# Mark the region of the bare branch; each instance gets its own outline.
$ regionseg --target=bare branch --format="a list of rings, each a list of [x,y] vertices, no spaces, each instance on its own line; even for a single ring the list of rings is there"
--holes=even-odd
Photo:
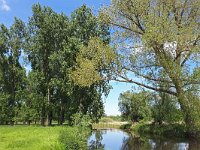
[[[172,83],[172,81],[166,80],[164,79],[152,78],[149,76],[142,74],[138,73],[138,72],[128,68],[124,67],[121,69],[124,69],[128,71],[132,72],[138,76],[139,76],[148,80],[154,81],[157,82],[170,83]]]
[[[111,80],[113,80],[121,82],[132,83],[133,83],[140,86],[144,87],[148,89],[154,90],[154,91],[167,93],[175,96],[177,95],[177,93],[172,91],[161,88],[158,88],[147,85],[139,82],[137,82],[127,78],[127,77],[122,76],[119,74],[117,75],[121,78],[123,79],[115,79],[117,78],[113,79]]]
[[[183,16],[183,15],[185,11],[186,5],[188,1],[189,0],[185,0],[182,11],[181,12],[180,17],[181,15],[181,21]]]
[[[130,31],[134,33],[136,33],[140,35],[142,35],[144,33],[138,30],[134,30],[123,25],[112,22],[110,22],[111,25],[124,29]]]
[[[190,57],[192,53],[192,51],[190,51],[188,55],[186,57],[181,64],[181,68],[183,66]],[[200,35],[199,34],[193,44],[193,47],[197,45],[198,40],[200,39]]]
[[[136,20],[135,20],[130,16],[129,15],[124,13],[125,12],[120,11],[120,15],[121,15],[126,18],[130,20],[133,24],[137,26],[139,30],[140,29],[143,33],[145,33],[145,29],[143,28],[141,24],[138,16],[136,14],[135,16]]]

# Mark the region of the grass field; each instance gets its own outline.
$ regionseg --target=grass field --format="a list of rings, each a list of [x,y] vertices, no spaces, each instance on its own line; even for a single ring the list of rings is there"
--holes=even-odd
[[[94,124],[92,124],[92,129],[105,129],[114,128],[119,129],[125,125],[129,123],[127,121],[123,121],[121,117],[119,116],[105,116],[107,117],[102,117],[99,122],[100,123]]]
[[[60,133],[65,127],[58,127],[60,126],[55,127],[51,127],[31,126],[22,126],[18,125],[20,126],[0,126],[0,150],[60,150],[64,148],[64,146],[58,141],[58,137]]]

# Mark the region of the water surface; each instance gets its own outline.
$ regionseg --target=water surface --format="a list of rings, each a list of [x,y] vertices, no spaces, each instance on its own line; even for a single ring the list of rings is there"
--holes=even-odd
[[[121,130],[111,129],[107,130],[97,130],[93,131],[88,141],[89,150],[200,150],[200,140],[177,139],[173,138],[174,137],[168,138],[163,138],[165,137],[159,138],[155,138],[135,135],[131,135]]]

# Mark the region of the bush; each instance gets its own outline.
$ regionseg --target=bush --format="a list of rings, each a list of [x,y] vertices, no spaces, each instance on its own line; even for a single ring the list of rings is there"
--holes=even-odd
[[[73,114],[71,118],[72,120],[72,125],[77,126],[86,127],[90,127],[92,123],[91,124],[91,120],[89,116],[90,115],[84,115],[81,113],[75,113],[77,114]]]
[[[120,127],[120,129],[127,130],[131,129],[132,125],[131,123],[127,123],[129,124],[125,124]]]
[[[100,122],[106,123],[110,122],[114,122],[114,120],[112,118],[108,117],[102,117],[100,120]]]
[[[187,132],[187,129],[185,125],[179,124],[167,124],[163,125],[155,124],[148,124],[140,123],[142,124],[138,124],[134,127],[134,131],[137,132],[142,135],[145,134],[149,134],[154,136],[158,136],[173,137],[171,136],[176,137],[185,137]]]
[[[59,140],[62,144],[64,144],[66,150],[86,150],[87,148],[87,141],[89,134],[89,129],[87,128],[70,127],[69,127],[65,129],[60,133]]]

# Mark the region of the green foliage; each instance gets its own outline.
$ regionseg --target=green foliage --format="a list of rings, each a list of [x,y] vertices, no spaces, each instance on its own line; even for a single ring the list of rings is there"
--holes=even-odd
[[[107,118],[110,118],[114,120],[115,121],[123,121],[123,117],[122,119],[121,115],[118,115],[114,116],[107,116]]]
[[[33,13],[32,17],[30,17],[28,25],[28,29],[29,33],[27,37],[25,50],[31,63],[32,69],[31,74],[33,75],[28,79],[32,79],[36,78],[37,79],[29,82],[36,82],[29,84],[35,87],[31,87],[33,92],[37,95],[42,96],[40,103],[41,108],[40,112],[41,122],[44,126],[44,123],[51,124],[52,120],[53,107],[55,102],[53,93],[61,92],[60,88],[64,88],[68,86],[58,85],[59,81],[67,80],[63,74],[67,74],[66,69],[64,71],[61,61],[64,61],[61,59],[68,59],[67,54],[63,55],[63,52],[69,52],[64,50],[69,40],[67,36],[69,30],[68,26],[69,26],[68,18],[63,14],[59,14],[55,12],[49,7],[42,7],[38,4],[32,6]],[[60,96],[60,104],[65,100]],[[63,92],[60,95],[67,97]],[[62,69],[59,72],[58,68]],[[61,55],[61,58],[58,56]]]
[[[183,113],[179,107],[178,102],[176,98],[164,93],[160,93],[159,95],[154,95],[154,98],[152,102],[153,103],[152,110],[152,118],[153,118],[155,123],[163,124],[161,123],[165,122],[170,123],[182,122],[183,120]]]
[[[79,128],[75,127],[73,128],[67,128],[65,129],[60,133],[59,140],[62,144],[64,144],[66,150],[86,150],[87,148],[87,139],[89,134],[89,130],[86,128]]]
[[[5,94],[2,93],[0,96],[0,122],[2,125],[5,121],[9,121],[9,119],[7,115],[9,110],[8,106],[7,101],[9,97],[9,95]]]
[[[0,112],[1,124],[12,124],[15,122],[25,122],[40,121],[42,125],[51,125],[53,120],[57,120],[59,124],[63,124],[65,120],[71,121],[71,116],[80,111],[83,116],[87,115],[84,120],[90,118],[93,122],[97,122],[103,114],[103,102],[101,97],[103,93],[107,94],[109,90],[108,82],[99,82],[88,87],[82,87],[74,83],[72,79],[72,73],[80,63],[78,60],[79,53],[84,54],[92,50],[86,48],[82,51],[85,46],[98,41],[102,46],[98,52],[98,58],[104,52],[102,47],[106,43],[108,44],[110,40],[109,31],[109,27],[98,20],[90,8],[84,5],[77,9],[68,17],[62,13],[57,13],[49,7],[44,7],[39,4],[35,4],[31,7],[33,13],[26,25],[20,20],[15,18],[13,25],[9,28],[3,25],[0,26],[0,46],[1,50],[0,54],[1,58],[0,65]],[[28,74],[21,64],[25,62],[31,65],[31,70]],[[98,73],[102,72],[102,70],[98,70]],[[93,57],[92,53],[89,57]],[[92,69],[91,65],[88,69]],[[92,41],[89,39],[95,39]],[[99,65],[101,64],[99,59]]]
[[[90,118],[93,122],[97,122],[103,114],[103,102],[101,96],[104,92],[106,95],[109,91],[108,82],[100,82],[89,87],[80,87],[72,81],[72,73],[79,64],[78,59],[79,51],[82,55],[81,48],[89,44],[90,38],[91,39],[97,39],[101,45],[108,44],[110,39],[108,26],[98,21],[97,17],[93,14],[92,10],[85,5],[77,9],[68,17],[64,13],[58,14],[49,7],[43,7],[39,4],[36,4],[31,7],[33,13],[26,25],[20,20],[15,18],[13,25],[9,28],[3,25],[0,26],[0,57],[1,55],[0,67],[0,124],[12,124],[15,122],[25,122],[40,121],[42,125],[51,125],[52,120],[57,120],[59,124],[63,124],[65,120],[71,121],[71,116],[80,111],[83,116],[87,115],[84,120]],[[26,62],[31,65],[31,70],[28,74],[21,64]],[[101,46],[102,54],[104,52]],[[101,53],[97,56],[100,57]]]
[[[110,122],[113,122],[114,120],[112,118],[108,117],[102,117],[100,120],[100,122],[106,123]]]
[[[18,110],[20,107],[22,102],[24,91],[26,86],[26,82],[25,77],[26,79],[25,69],[20,63],[20,57],[22,52],[23,44],[25,33],[25,27],[24,23],[20,20],[16,18],[15,18],[14,22],[10,28],[7,28],[3,25],[0,26],[0,45],[1,49],[0,53],[1,57],[0,66],[0,89],[1,87],[0,93],[1,97],[0,104],[1,102],[0,107],[1,107],[0,112],[2,115],[3,120],[1,120],[1,123],[6,123],[10,122],[11,125],[15,121],[18,116]]]
[[[129,91],[123,93],[121,93],[119,99],[119,104],[118,104],[123,117],[124,117],[132,121],[136,121],[136,122],[142,119],[149,118],[151,115],[151,111],[148,103],[151,99],[151,97],[150,93],[144,92],[137,93],[133,93]]]
[[[149,120],[153,119],[153,120],[155,124],[160,123],[158,124],[167,123],[178,123],[183,122],[183,113],[180,108],[180,106],[176,98],[170,95],[165,93],[161,93],[157,94],[158,93],[144,92],[135,93],[128,91],[127,92],[121,93],[119,99],[119,107],[123,117],[130,120],[135,121],[140,121],[141,119],[145,120]]]
[[[142,135],[146,134],[147,135],[152,135],[156,137],[164,136],[167,137],[180,137],[178,138],[183,137],[187,137],[187,134],[188,130],[186,126],[182,124],[168,124],[158,125],[152,124],[140,123],[136,125],[133,130],[135,131],[133,132],[137,132],[141,134]]]
[[[196,106],[199,106],[199,102],[196,98],[194,101],[191,95],[186,94],[192,92],[195,96],[195,92],[199,94],[199,92],[194,89],[199,89],[199,73],[197,73],[200,67],[199,50],[200,33],[199,18],[200,11],[198,8],[200,4],[199,0],[188,1],[188,0],[181,1],[177,0],[167,0],[163,1],[155,0],[113,0],[110,6],[103,8],[99,16],[102,21],[112,26],[113,28],[113,44],[116,49],[116,61],[115,59],[111,78],[117,81],[132,83],[154,91],[167,93],[176,97],[183,113],[184,113],[184,122],[189,126],[198,127],[199,115]],[[109,73],[107,77],[111,77]],[[141,80],[137,80],[138,76]],[[162,87],[159,83],[163,83]]]
[[[81,113],[75,113],[77,114],[73,114],[71,117],[72,121],[72,125],[74,126],[89,127],[91,126],[91,120],[89,115],[84,115]]]
[[[120,116],[105,116],[107,117],[102,117],[100,120],[100,122],[109,122],[120,121],[118,122],[122,121],[122,117]]]
[[[120,129],[126,130],[130,130],[132,126],[132,123],[127,123],[129,124],[125,124],[120,127]]]
[[[87,46],[85,46],[81,47],[79,54],[78,52],[77,61],[79,66],[76,69],[73,73],[72,76],[73,80],[77,83],[76,84],[83,86],[89,86],[93,84],[95,80],[95,82],[100,82],[102,79],[102,74],[106,72],[109,68],[109,63],[110,65],[113,61],[115,57],[114,51],[101,40],[100,38],[94,37],[95,38],[91,38]]]

